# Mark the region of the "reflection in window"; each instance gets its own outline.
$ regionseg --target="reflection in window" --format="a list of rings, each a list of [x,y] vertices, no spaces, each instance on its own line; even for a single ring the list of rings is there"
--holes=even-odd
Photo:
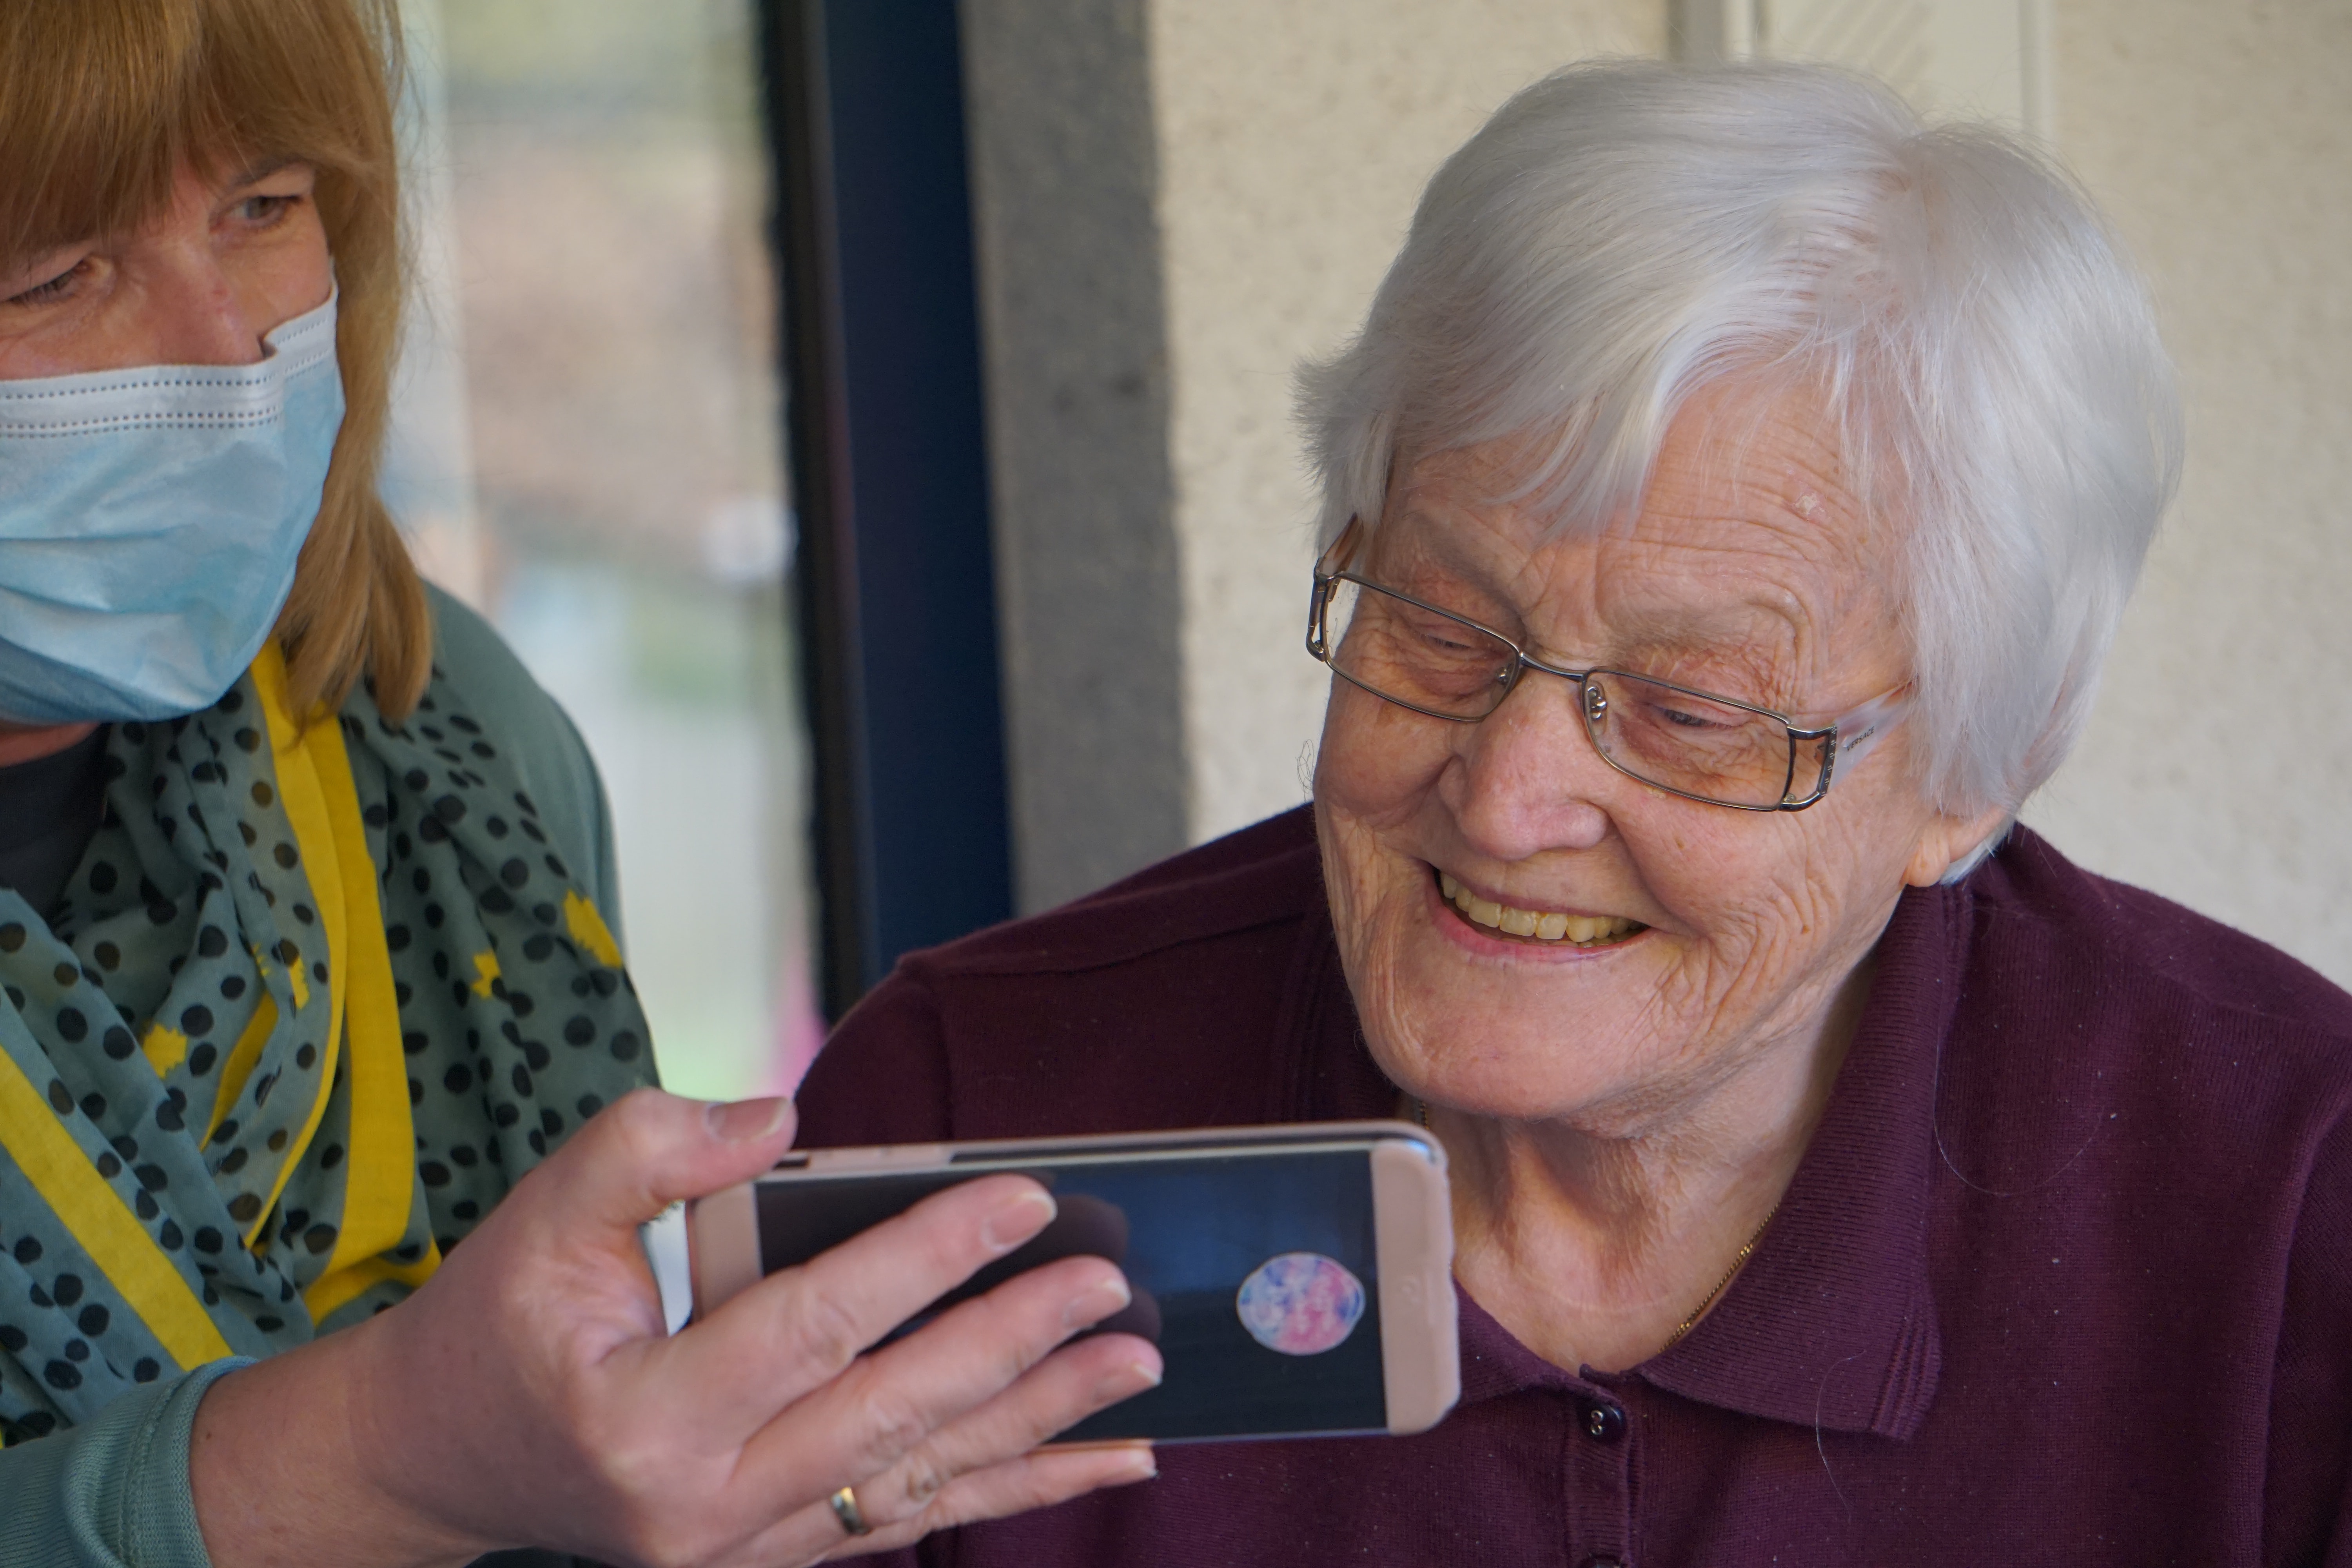
[[[421,287],[403,367],[384,489],[430,575],[486,612],[581,729],[604,773],[617,833],[625,942],[669,1088],[712,1098],[789,1086],[818,1037],[806,976],[805,745],[794,701],[784,581],[792,547],[779,449],[771,263],[761,237],[766,177],[756,110],[750,0],[409,0],[411,208]]]

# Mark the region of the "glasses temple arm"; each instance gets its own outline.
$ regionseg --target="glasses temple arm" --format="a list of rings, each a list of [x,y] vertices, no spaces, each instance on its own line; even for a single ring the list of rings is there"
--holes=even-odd
[[[1822,732],[1834,736],[1834,749],[1831,761],[1832,768],[1841,772],[1860,763],[1906,714],[1913,702],[1913,688],[1907,682],[1837,716]]]

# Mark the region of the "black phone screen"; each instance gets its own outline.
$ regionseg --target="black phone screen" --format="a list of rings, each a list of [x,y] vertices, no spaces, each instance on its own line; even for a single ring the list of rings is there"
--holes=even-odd
[[[915,1173],[808,1174],[765,1179],[757,1185],[756,1210],[763,1273],[798,1265],[945,1187],[998,1169],[1031,1174],[1055,1195],[1059,1212],[1046,1230],[902,1325],[899,1333],[1015,1274],[1062,1257],[1093,1253],[1120,1264],[1136,1295],[1132,1305],[1096,1331],[1136,1331],[1156,1342],[1166,1363],[1163,1384],[1093,1416],[1063,1435],[1064,1442],[1133,1437],[1171,1440],[1362,1433],[1387,1429],[1370,1150],[1355,1146],[1088,1158]]]

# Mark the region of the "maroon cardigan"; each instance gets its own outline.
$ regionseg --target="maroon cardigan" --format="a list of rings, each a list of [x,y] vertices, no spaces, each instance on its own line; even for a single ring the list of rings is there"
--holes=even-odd
[[[1463,1299],[1464,1398],[1449,1420],[1423,1436],[1165,1447],[1156,1481],[936,1538],[900,1560],[1004,1568],[1311,1563],[2352,1563],[2352,998],[2275,950],[2149,894],[2088,875],[2024,830],[1961,885],[1906,893],[1885,932],[1869,1005],[1813,1142],[1758,1252],[1712,1314],[1679,1345],[1625,1373],[1574,1374],[1544,1363]],[[813,1146],[1384,1116],[1396,1100],[1363,1048],[1329,929],[1309,815],[1297,811],[1178,858],[1072,906],[912,956],[842,1024],[801,1091],[803,1142]]]

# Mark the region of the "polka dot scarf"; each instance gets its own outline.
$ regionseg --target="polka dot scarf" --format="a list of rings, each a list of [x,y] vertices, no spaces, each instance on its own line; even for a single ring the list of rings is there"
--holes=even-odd
[[[273,647],[214,709],[164,724],[119,724],[108,741],[105,819],[50,920],[0,889],[0,1439],[19,1440],[89,1418],[126,1388],[226,1354],[265,1356],[393,1303],[413,1289],[521,1173],[607,1102],[654,1078],[645,1023],[604,922],[549,837],[493,736],[457,705],[439,672],[406,725],[387,723],[365,691],[304,728],[286,712],[282,661]]]

